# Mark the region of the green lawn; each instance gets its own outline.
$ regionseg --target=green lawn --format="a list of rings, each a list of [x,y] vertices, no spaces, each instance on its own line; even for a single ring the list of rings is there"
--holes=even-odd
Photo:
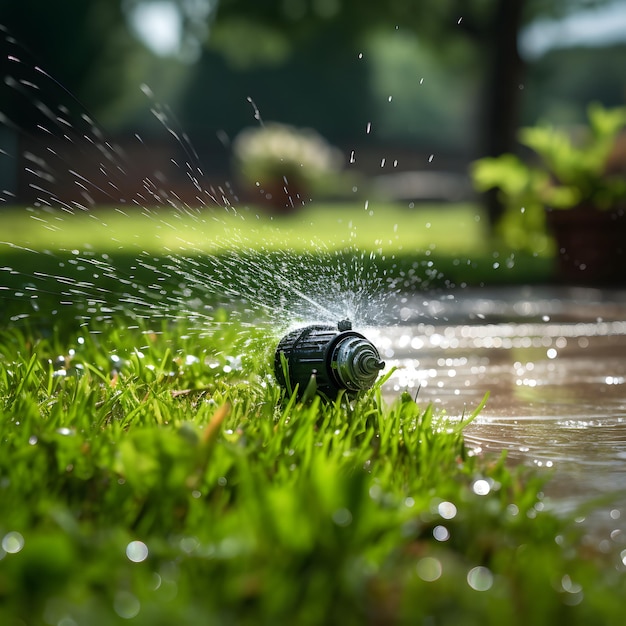
[[[0,336],[0,625],[87,625],[310,624],[567,625],[622,625],[626,575],[618,547],[600,552],[581,542],[580,528],[571,517],[559,518],[542,499],[544,477],[506,464],[505,459],[471,455],[463,440],[464,421],[436,413],[404,393],[384,402],[378,385],[354,400],[298,402],[278,386],[270,368],[277,339],[274,322],[289,323],[290,307],[283,301],[284,279],[327,300],[346,298],[345,290],[378,280],[383,288],[419,289],[462,281],[511,281],[545,277],[546,259],[526,259],[493,250],[484,230],[484,220],[473,206],[403,208],[388,206],[327,206],[276,219],[205,212],[185,217],[170,211],[124,216],[110,210],[38,221],[21,210],[0,211],[0,231],[7,242],[0,252],[3,321]],[[219,293],[249,282],[239,303],[231,291],[227,309],[218,308]],[[238,303],[260,322],[251,327],[232,315]],[[268,326],[264,306],[275,298],[277,308]],[[91,315],[89,327],[83,326],[79,314]],[[213,297],[209,318],[202,312]],[[187,301],[199,300],[197,314]],[[138,298],[148,305],[138,313]]]
[[[289,249],[299,252],[320,246],[333,250],[350,245],[367,251],[400,252],[421,252],[435,249],[441,253],[466,255],[485,252],[486,221],[479,207],[471,204],[418,206],[412,209],[397,204],[369,202],[367,206],[351,204],[311,204],[289,216],[271,216],[261,212],[258,217],[250,208],[235,214],[219,207],[190,211],[186,214],[174,209],[144,209],[129,206],[124,213],[118,210],[102,207],[90,212],[78,212],[72,215],[56,211],[52,214],[36,213],[18,207],[0,210],[0,231],[2,238],[15,244],[36,248],[69,249],[91,247],[108,253],[123,248],[137,248],[156,253],[166,249],[176,250],[181,247],[212,253],[232,246],[233,242],[241,240],[252,248]]]
[[[298,403],[277,386],[268,367],[273,346],[262,333],[234,324],[201,339],[183,323],[163,326],[160,333],[129,330],[121,318],[90,334],[79,328],[71,339],[8,328],[0,329],[0,624],[82,624],[93,626],[128,623],[150,626],[213,624],[332,624],[553,625],[622,624],[626,577],[618,554],[582,549],[573,520],[557,518],[541,500],[542,478],[522,469],[507,468],[503,459],[471,456],[463,441],[464,422],[448,419],[402,394],[386,405],[377,386],[354,401]]]
[[[518,284],[544,282],[550,278],[551,258],[507,251],[488,236],[485,217],[476,205],[431,205],[410,207],[373,202],[368,205],[342,204],[310,205],[292,216],[273,216],[244,209],[241,214],[217,208],[185,213],[171,209],[128,209],[126,215],[115,209],[100,208],[71,215],[60,211],[50,213],[6,208],[0,211],[0,232],[5,243],[0,245],[0,289],[4,288],[0,311],[12,315],[23,306],[22,300],[36,293],[41,307],[47,298],[52,308],[60,301],[71,301],[77,308],[88,299],[118,300],[137,297],[136,288],[160,282],[164,291],[180,290],[181,278],[193,286],[195,296],[208,303],[220,303],[220,292],[226,285],[248,284],[251,297],[279,276],[300,284],[304,290],[320,286],[315,295],[328,295],[325,282],[316,280],[335,271],[344,277],[336,282],[345,285],[367,282],[380,285],[383,291],[398,288],[413,293],[426,289],[485,284]],[[194,270],[199,281],[186,272]],[[68,285],[74,285],[74,293],[68,293]]]

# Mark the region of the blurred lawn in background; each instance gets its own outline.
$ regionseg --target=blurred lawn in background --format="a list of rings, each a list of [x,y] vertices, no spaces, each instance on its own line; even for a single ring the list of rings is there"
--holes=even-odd
[[[31,247],[37,250],[50,249],[58,250],[91,247],[99,251],[112,251],[129,247],[139,247],[143,250],[156,253],[183,246],[209,252],[231,248],[235,242],[243,242],[252,249],[292,249],[295,253],[322,247],[332,250],[351,245],[363,250],[390,253],[432,249],[451,254],[483,253],[488,245],[485,219],[481,208],[475,204],[427,205],[411,208],[399,204],[373,201],[365,204],[312,204],[291,215],[273,216],[247,207],[231,213],[220,207],[193,210],[186,214],[173,208],[131,209],[121,210],[103,207],[89,212],[41,214],[22,208],[3,209],[0,213],[1,239],[19,246]]]
[[[110,254],[119,266],[132,265],[136,255],[145,252],[156,255],[183,253],[187,255],[218,254],[234,249],[241,252],[285,250],[310,254],[355,249],[376,254],[378,270],[394,274],[426,262],[438,272],[423,286],[454,285],[542,283],[551,279],[551,255],[513,253],[489,235],[487,221],[478,204],[423,204],[411,208],[407,205],[370,201],[369,203],[311,204],[292,215],[274,216],[247,207],[236,212],[215,207],[192,211],[186,214],[171,208],[125,210],[107,208],[71,215],[57,212],[36,214],[24,208],[8,208],[0,212],[0,238],[13,246],[0,248],[0,261],[26,274],[36,271],[42,262],[40,255],[24,252],[21,248],[71,255],[73,250]]]

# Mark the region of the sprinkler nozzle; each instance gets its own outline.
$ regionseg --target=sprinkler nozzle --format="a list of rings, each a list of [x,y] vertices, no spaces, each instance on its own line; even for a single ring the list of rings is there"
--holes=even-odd
[[[361,334],[352,330],[352,323],[348,320],[341,320],[336,327],[320,325],[313,325],[290,332],[281,339],[276,350],[274,365],[276,378],[283,387],[294,389],[298,384],[299,396],[310,386],[311,380],[315,381],[317,392],[331,399],[336,397],[341,389],[352,395],[371,387],[381,371],[385,366],[375,346]]]
[[[339,331],[341,332],[352,329],[352,323],[349,319],[346,319],[339,321],[337,326]]]

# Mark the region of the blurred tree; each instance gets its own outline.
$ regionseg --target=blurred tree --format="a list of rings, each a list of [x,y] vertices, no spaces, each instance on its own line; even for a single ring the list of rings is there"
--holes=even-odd
[[[0,0],[0,203],[4,195],[18,201],[32,202],[42,186],[52,190],[46,194],[73,198],[79,187],[71,171],[76,170],[94,182],[99,178],[106,189],[110,181],[100,165],[105,158],[114,159],[113,152],[104,142],[116,143],[129,128],[137,129],[135,116],[157,121],[145,114],[153,104],[139,88],[144,83],[151,83],[162,97],[169,86],[167,97],[187,78],[187,67],[178,60],[157,58],[133,33],[126,20],[125,7],[117,0],[65,0],[58,2],[43,0]]]
[[[309,126],[336,142],[351,143],[359,129],[364,132],[367,122],[372,119],[369,66],[365,63],[360,63],[343,44],[340,33],[331,25],[311,38],[304,39],[280,60],[270,61],[280,55],[282,46],[280,38],[267,37],[261,46],[267,55],[265,64],[253,59],[250,39],[246,38],[232,57],[227,57],[210,48],[196,64],[196,87],[186,95],[182,118],[196,131],[205,132],[220,129],[231,135],[238,133],[242,124],[256,124],[253,105],[247,99],[252,98],[259,108],[262,119],[285,122],[298,126]]]
[[[6,34],[2,43],[2,72],[5,82],[2,100],[2,112],[21,126],[29,124],[28,114],[37,115],[14,92],[12,96],[6,87],[13,87],[13,92],[19,91],[19,83],[30,79],[40,91],[44,79],[42,75],[37,79],[32,67],[37,66],[61,82],[79,99],[92,103],[101,111],[122,94],[125,84],[126,67],[129,49],[138,46],[133,38],[125,35],[124,21],[119,3],[102,0],[87,2],[83,0],[66,0],[57,3],[38,0],[2,0],[1,22]]]
[[[443,56],[458,51],[457,41],[464,42],[465,53],[450,60],[458,72],[479,69],[482,76],[481,133],[477,156],[498,155],[514,148],[525,68],[518,47],[518,34],[524,25],[541,16],[561,16],[582,8],[604,4],[611,0],[442,0],[430,4],[419,0],[389,0],[385,2],[366,2],[360,0],[197,0],[212,6],[208,45],[221,51],[239,65],[271,62],[288,56],[290,48],[312,38],[321,29],[328,29],[331,25],[341,33],[345,43],[353,45],[356,50],[372,32],[401,27],[409,29]],[[492,224],[500,218],[501,209],[494,194],[487,197],[487,205]],[[176,0],[182,7],[189,0]]]
[[[567,124],[580,124],[586,121],[586,112],[590,100],[598,100],[608,107],[615,107],[623,105],[626,97],[626,77],[623,72],[626,65],[626,43],[593,48],[585,46],[555,49],[548,52],[533,62],[529,69],[526,90],[532,93],[533,97],[525,101],[522,125],[534,125],[538,119],[555,120]],[[564,68],[576,68],[576,71],[564,71]]]
[[[181,84],[190,77],[189,62],[200,59],[207,67],[207,56],[222,55],[224,64],[209,66],[216,80],[185,101],[194,103],[194,115],[208,115],[203,103],[217,99],[224,112],[232,109],[234,81],[229,82],[226,62],[247,81],[275,81],[275,110],[293,108],[293,103],[279,94],[283,75],[271,69],[289,65],[292,76],[300,75],[288,89],[305,94],[314,108],[312,93],[332,74],[327,96],[334,115],[319,112],[319,119],[333,117],[336,129],[341,129],[341,114],[357,118],[359,124],[371,114],[360,89],[367,81],[365,64],[357,68],[351,62],[373,34],[394,32],[399,28],[417,38],[421,47],[428,46],[461,81],[470,76],[480,77],[482,98],[478,156],[495,155],[513,148],[525,65],[517,49],[517,35],[522,26],[539,17],[564,15],[584,7],[605,4],[612,0],[442,0],[428,4],[419,0],[390,0],[378,3],[361,0],[68,0],[56,3],[45,0],[0,0],[1,52],[0,113],[23,127],[33,127],[43,112],[37,101],[55,110],[78,99],[87,109],[112,129],[136,127],[150,104],[138,88],[144,81],[153,87],[159,100],[186,96]],[[173,9],[180,44],[174,55],[158,57],[141,42],[134,25],[143,20],[143,30],[152,28],[144,14],[134,12],[142,7]],[[304,106],[294,123],[318,122]],[[498,205],[492,202],[489,209],[494,221],[498,215]],[[44,69],[52,79],[32,70],[36,65]],[[52,96],[44,93],[44,85],[55,91]],[[152,38],[157,41],[161,35],[153,29]],[[200,54],[205,44],[212,54]],[[207,73],[197,74],[204,81]]]
[[[37,100],[52,108],[80,103],[93,115],[114,129],[123,126],[133,112],[148,105],[139,87],[142,82],[177,85],[184,75],[184,67],[178,62],[157,59],[133,34],[127,23],[124,2],[105,0],[64,0],[60,2],[45,0],[0,0],[0,76],[0,109],[3,115],[22,129],[31,128],[41,117],[42,109],[35,104]]]

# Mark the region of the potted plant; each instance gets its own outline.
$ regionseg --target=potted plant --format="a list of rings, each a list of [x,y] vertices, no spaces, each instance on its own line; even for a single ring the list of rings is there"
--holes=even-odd
[[[537,252],[549,246],[548,234],[553,236],[557,251],[557,277],[565,282],[587,284],[626,282],[626,164],[615,158],[620,145],[620,134],[626,127],[626,107],[607,109],[597,103],[588,107],[588,125],[573,132],[547,125],[524,128],[519,133],[520,144],[533,152],[526,161],[515,155],[506,154],[493,158],[484,158],[473,163],[471,174],[476,189],[483,192],[497,187],[506,210],[501,225],[506,242],[513,247]]]
[[[343,157],[339,150],[333,147],[316,131],[309,129],[299,129],[285,124],[269,122],[258,127],[243,129],[235,139],[233,146],[236,173],[250,192],[251,201],[260,202],[278,212],[289,212],[306,203],[310,198],[311,192],[332,185],[342,166]]]

